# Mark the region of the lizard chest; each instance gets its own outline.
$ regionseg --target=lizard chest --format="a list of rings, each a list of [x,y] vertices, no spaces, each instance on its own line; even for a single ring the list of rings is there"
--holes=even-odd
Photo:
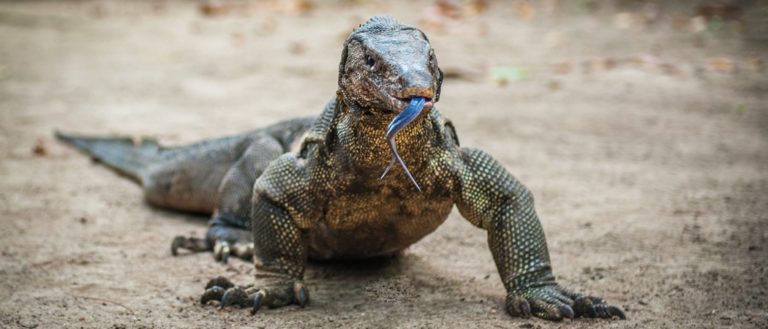
[[[323,217],[315,226],[309,235],[309,249],[310,257],[318,259],[347,258],[364,258],[392,254],[414,243],[433,231],[444,222],[451,210],[453,203],[449,194],[433,190],[401,192],[401,188],[393,188],[385,185],[367,189],[354,189],[336,196],[329,202]]]

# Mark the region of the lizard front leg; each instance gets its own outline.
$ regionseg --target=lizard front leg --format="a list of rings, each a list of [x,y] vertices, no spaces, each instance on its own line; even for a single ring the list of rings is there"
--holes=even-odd
[[[588,296],[568,290],[557,283],[552,271],[544,233],[534,208],[533,199],[530,192],[497,162],[484,152],[474,149],[461,149],[462,154],[460,162],[457,166],[456,203],[462,215],[475,225],[486,229],[488,234],[488,244],[507,292],[506,309],[513,316],[527,317],[531,315],[550,320],[559,320],[577,316],[607,318],[613,317],[626,318],[620,307],[606,304],[601,298]]]
[[[256,284],[236,287],[227,280],[218,278],[209,283],[201,299],[202,304],[212,300],[220,300],[222,306],[236,305],[243,307],[252,307],[255,313],[263,304],[273,308],[296,304],[303,307],[309,300],[309,294],[302,282],[307,258],[307,241],[305,235],[306,227],[300,228],[301,220],[293,217],[298,216],[296,200],[306,200],[306,193],[297,192],[296,188],[301,185],[296,170],[293,154],[287,154],[273,162],[254,186],[252,208],[250,215],[254,246],[253,252],[256,271]],[[294,193],[304,196],[298,199]]]
[[[257,271],[256,278],[260,284],[256,285],[236,286],[226,279],[220,277],[214,279],[206,286],[206,290],[200,300],[204,304],[211,300],[219,300],[222,307],[233,305],[244,307],[252,307],[254,314],[263,304],[272,308],[295,304],[305,306],[309,299],[308,290],[303,286],[302,282],[306,260],[306,243],[302,233],[287,211],[283,209],[270,200],[259,197],[254,206],[253,230],[255,249],[254,260]]]

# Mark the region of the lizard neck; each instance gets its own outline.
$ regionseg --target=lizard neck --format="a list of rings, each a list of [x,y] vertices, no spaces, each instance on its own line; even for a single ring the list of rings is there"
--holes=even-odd
[[[335,132],[338,143],[340,159],[344,166],[356,172],[357,176],[377,180],[392,159],[392,153],[386,141],[386,127],[396,114],[382,109],[362,109],[353,107],[342,101],[338,103],[339,108]],[[429,117],[429,111],[425,111],[417,119],[398,133],[395,139],[399,153],[414,175],[425,167],[436,135],[435,130]],[[406,180],[399,166],[395,166],[389,175],[397,175],[398,179]]]

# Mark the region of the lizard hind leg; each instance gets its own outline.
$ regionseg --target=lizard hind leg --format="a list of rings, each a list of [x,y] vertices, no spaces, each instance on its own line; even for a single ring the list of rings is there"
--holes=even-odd
[[[171,246],[172,255],[177,255],[179,249],[185,249],[195,252],[213,251],[214,259],[221,262],[226,263],[231,255],[246,260],[252,259],[254,247],[253,234],[250,228],[250,204],[254,182],[261,174],[273,159],[278,157],[283,150],[280,144],[272,137],[265,135],[255,137],[241,157],[230,166],[220,183],[218,189],[215,210],[211,220],[209,228],[204,239],[200,238],[179,236],[174,239]]]

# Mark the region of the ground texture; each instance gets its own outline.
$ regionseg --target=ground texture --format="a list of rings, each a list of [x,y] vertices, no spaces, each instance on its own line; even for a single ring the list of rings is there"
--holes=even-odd
[[[604,1],[491,2],[486,10],[480,1],[451,4],[350,1],[334,2],[275,1],[260,3],[30,1],[0,3],[0,312],[0,328],[129,328],[308,327],[601,328],[768,327],[768,79],[765,72],[768,7],[759,1],[730,5],[680,2]],[[170,257],[169,243],[176,234],[203,234],[206,219],[152,208],[143,202],[140,188],[50,138],[54,129],[99,134],[150,135],[172,145],[249,130],[287,117],[318,113],[336,89],[336,70],[344,36],[367,17],[384,12],[426,29],[447,75],[439,108],[457,127],[461,144],[487,149],[533,191],[548,239],[556,273],[563,284],[601,296],[627,309],[628,321],[577,320],[560,323],[511,318],[503,310],[504,293],[483,234],[454,213],[438,231],[408,249],[400,258],[359,263],[310,264],[307,275],[313,303],[305,309],[291,307],[249,315],[248,311],[200,306],[197,301],[207,279],[222,274],[246,284],[254,272],[250,263],[234,260],[228,266],[215,263],[209,253]]]

